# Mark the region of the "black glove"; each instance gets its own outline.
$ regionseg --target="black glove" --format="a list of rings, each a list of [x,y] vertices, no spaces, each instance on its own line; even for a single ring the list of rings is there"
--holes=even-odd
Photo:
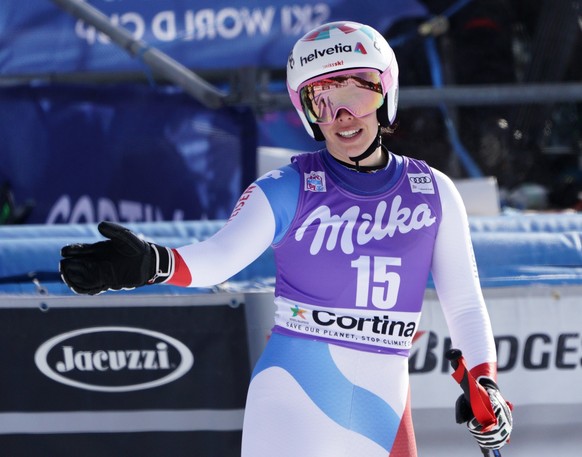
[[[60,272],[63,280],[75,293],[94,295],[110,289],[114,290],[129,289],[145,285],[163,282],[170,277],[173,269],[173,254],[170,249],[143,241],[128,229],[117,224],[109,222],[101,222],[98,226],[99,233],[110,240],[89,244],[76,244],[64,246],[61,250],[62,259],[59,265]]]
[[[505,400],[501,395],[498,386],[491,378],[485,377],[481,377],[477,380],[485,389],[489,395],[490,401],[498,423],[485,432],[481,425],[476,419],[469,403],[463,394],[457,399],[455,411],[457,424],[466,423],[470,432],[477,441],[481,448],[492,450],[499,449],[509,442],[510,437],[513,425],[512,414],[512,405]]]

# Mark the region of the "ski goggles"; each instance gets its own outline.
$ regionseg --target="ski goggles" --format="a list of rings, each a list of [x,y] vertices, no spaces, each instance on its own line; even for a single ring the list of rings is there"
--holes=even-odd
[[[303,111],[309,122],[319,124],[329,124],[334,120],[338,111],[343,108],[356,117],[363,117],[377,110],[384,103],[384,96],[381,75],[377,70],[367,70],[357,69],[338,73],[333,73],[307,81],[298,87],[298,93]]]

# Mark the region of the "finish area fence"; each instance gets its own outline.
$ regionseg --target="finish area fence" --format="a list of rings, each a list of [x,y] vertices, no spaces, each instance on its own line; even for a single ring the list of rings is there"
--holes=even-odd
[[[269,335],[273,317],[273,257],[269,251],[231,280],[211,289],[184,289],[162,285],[90,297],[73,295],[60,280],[57,270],[60,246],[73,242],[91,242],[99,239],[95,225],[0,227],[0,320],[1,358],[0,447],[9,456],[172,456],[239,456],[245,395],[250,373]],[[580,320],[582,285],[582,217],[574,214],[521,215],[471,218],[470,223],[479,269],[497,343],[499,359],[499,381],[505,396],[515,404],[516,434],[511,445],[516,452],[529,441],[519,437],[547,426],[548,421],[574,424],[582,418],[582,393],[578,387],[582,372],[582,325]],[[410,359],[413,413],[417,420],[418,446],[433,449],[419,455],[437,455],[443,440],[434,442],[435,423],[439,423],[439,434],[467,434],[453,420],[453,404],[459,392],[443,355],[451,343],[432,283],[428,284],[421,323]],[[134,224],[129,227],[160,244],[176,246],[208,238],[222,226],[223,221]],[[475,451],[469,436],[457,439]],[[578,436],[574,434],[565,441],[575,447]]]

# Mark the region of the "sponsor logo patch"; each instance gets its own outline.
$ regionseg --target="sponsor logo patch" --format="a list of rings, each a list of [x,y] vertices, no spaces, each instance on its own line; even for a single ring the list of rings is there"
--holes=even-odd
[[[434,194],[435,193],[433,180],[430,174],[426,173],[408,173],[408,178],[410,185],[412,193]]]
[[[326,192],[325,172],[319,171],[312,171],[309,173],[304,173],[304,190],[312,192]]]

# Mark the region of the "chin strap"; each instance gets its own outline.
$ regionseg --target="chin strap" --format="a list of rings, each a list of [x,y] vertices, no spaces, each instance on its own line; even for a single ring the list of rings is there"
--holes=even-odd
[[[367,149],[361,154],[357,156],[350,156],[349,159],[355,163],[355,167],[356,171],[361,171],[362,166],[360,168],[359,162],[370,156],[377,148],[382,146],[381,128],[382,127],[378,126],[378,131],[377,135],[373,141]]]

